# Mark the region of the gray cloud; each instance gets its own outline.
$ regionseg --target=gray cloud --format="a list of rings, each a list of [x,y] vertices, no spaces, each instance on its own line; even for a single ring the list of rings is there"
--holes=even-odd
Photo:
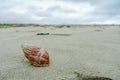
[[[53,6],[47,9],[47,11],[56,11],[57,10],[58,11],[67,13],[71,13],[75,12],[75,10],[63,8],[60,6],[56,5],[54,6]]]
[[[61,24],[65,24],[63,23],[70,24],[68,23],[78,24],[85,23],[83,24],[94,23],[118,23],[119,25],[120,13],[120,1],[118,0],[82,0],[57,0],[59,1],[51,0],[52,1],[46,0],[31,0],[33,1],[25,0],[14,0],[16,1],[8,0],[0,0],[0,23],[36,23]]]

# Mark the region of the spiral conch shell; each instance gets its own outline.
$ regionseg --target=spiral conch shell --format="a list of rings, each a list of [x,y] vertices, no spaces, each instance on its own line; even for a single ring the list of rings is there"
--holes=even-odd
[[[21,46],[26,58],[30,61],[32,65],[39,67],[48,66],[49,64],[49,55],[47,51],[43,48],[37,46],[31,45],[25,45],[27,44]]]

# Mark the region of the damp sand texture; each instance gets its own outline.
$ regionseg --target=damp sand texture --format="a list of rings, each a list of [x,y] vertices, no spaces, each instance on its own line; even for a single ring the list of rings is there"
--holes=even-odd
[[[82,26],[75,27],[73,26],[69,28],[65,27],[61,28],[51,27],[30,27],[29,27],[0,28],[0,80],[68,80],[75,79],[79,80],[81,78],[76,78],[77,75],[73,73],[76,72],[84,75],[91,76],[97,76],[109,78],[115,80],[119,80],[120,78],[120,27],[118,26],[94,26],[80,27]],[[24,55],[21,48],[21,44],[26,44],[24,43],[32,44],[44,47],[49,53],[50,57],[50,65],[47,67],[35,67],[31,65]],[[53,35],[35,35],[38,33],[46,33],[55,34]],[[68,35],[62,35],[60,34],[70,34]]]

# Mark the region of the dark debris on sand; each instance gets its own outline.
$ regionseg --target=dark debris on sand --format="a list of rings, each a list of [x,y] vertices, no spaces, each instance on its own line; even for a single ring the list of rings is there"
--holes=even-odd
[[[93,76],[84,76],[84,75],[77,72],[74,72],[77,76],[73,79],[70,80],[113,80],[110,78],[105,77]]]

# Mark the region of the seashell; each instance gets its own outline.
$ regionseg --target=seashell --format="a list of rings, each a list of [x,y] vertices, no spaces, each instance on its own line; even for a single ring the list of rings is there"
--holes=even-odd
[[[21,46],[25,56],[31,63],[32,65],[40,67],[44,66],[48,66],[49,64],[49,54],[48,53],[44,48],[32,45],[25,45],[27,44]]]

